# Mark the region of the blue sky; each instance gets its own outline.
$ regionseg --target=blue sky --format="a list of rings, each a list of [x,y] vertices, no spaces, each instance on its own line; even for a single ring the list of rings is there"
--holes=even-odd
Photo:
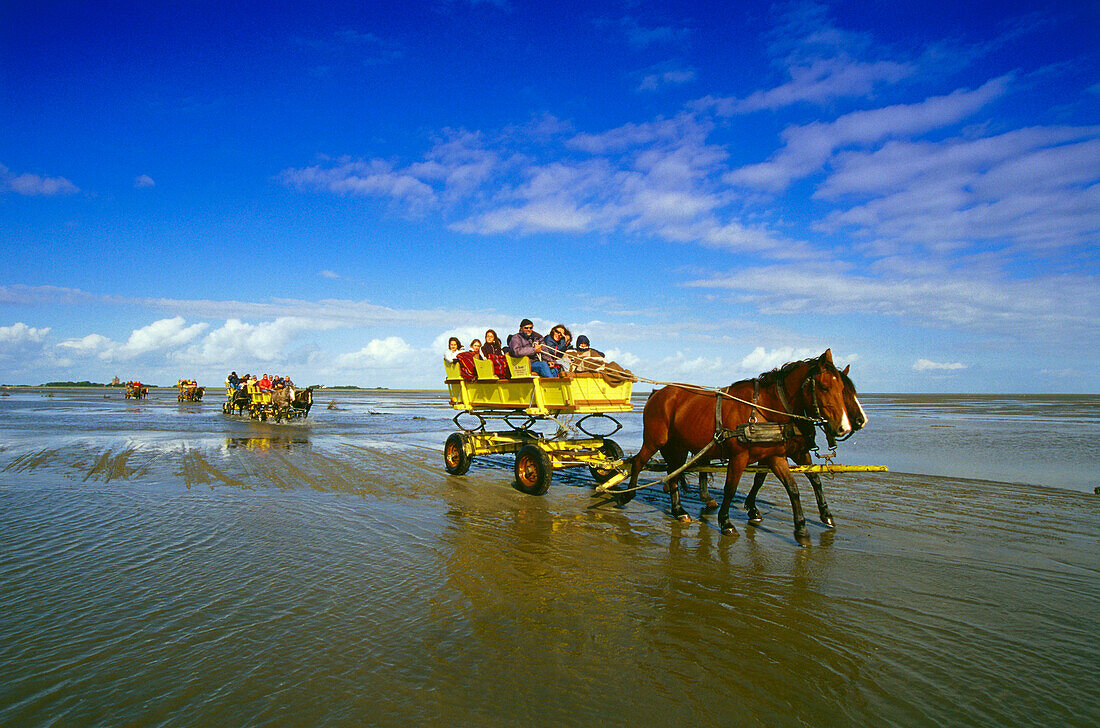
[[[1100,392],[1100,11],[1094,3],[544,3],[443,0],[399,3],[157,3],[5,2],[0,13],[0,382],[33,384],[63,379],[221,382],[228,370],[290,374],[299,383],[441,388],[444,341],[453,333],[465,341],[491,327],[506,337],[527,316],[544,332],[559,321],[647,378],[720,385],[829,348],[867,392]]]

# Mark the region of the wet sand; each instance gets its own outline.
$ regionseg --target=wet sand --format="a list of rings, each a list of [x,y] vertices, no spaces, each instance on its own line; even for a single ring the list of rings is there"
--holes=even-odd
[[[736,537],[723,537],[692,493],[686,502],[696,521],[684,525],[669,518],[667,496],[652,488],[624,508],[596,496],[584,471],[557,473],[547,496],[529,497],[513,488],[510,457],[478,458],[466,477],[447,476],[440,451],[453,415],[431,395],[341,394],[333,411],[324,397],[302,425],[263,425],[221,416],[217,397],[200,404],[96,402],[75,397],[43,407],[30,396],[0,400],[6,426],[0,458],[0,725],[204,725],[218,722],[261,725],[618,725],[731,722],[748,725],[1096,725],[1100,618],[1100,500],[1090,494],[1033,485],[904,473],[839,476],[825,484],[838,528],[826,530],[809,507],[811,545],[796,544],[786,495],[774,481],[763,490],[764,524],[752,528],[735,508]],[[638,446],[630,425],[620,440],[628,451]]]

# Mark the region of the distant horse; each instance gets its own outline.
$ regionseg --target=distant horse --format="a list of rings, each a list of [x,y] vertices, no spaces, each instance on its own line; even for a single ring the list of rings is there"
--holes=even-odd
[[[729,517],[729,508],[739,480],[747,464],[763,461],[786,487],[791,502],[796,538],[806,539],[807,531],[799,494],[786,457],[809,451],[815,422],[822,422],[830,442],[837,436],[846,436],[852,429],[843,400],[844,380],[832,361],[831,350],[826,350],[820,357],[789,363],[756,379],[737,382],[713,394],[671,384],[658,390],[648,399],[643,412],[643,444],[632,462],[630,488],[636,487],[640,472],[655,452],[661,451],[671,474],[685,463],[689,454],[710,450],[708,457],[728,458],[725,489],[717,520],[724,535],[737,533]],[[690,517],[680,503],[679,476],[669,482],[673,516],[688,522]],[[635,491],[627,490],[619,497],[622,503],[631,500]]]
[[[242,386],[241,388],[234,391],[230,403],[230,412],[235,408],[240,415],[251,409],[251,397],[246,388]]]
[[[304,410],[307,415],[313,404],[313,399],[312,395],[314,387],[310,386],[303,390],[297,390],[296,396],[295,394],[290,405],[296,409]]]
[[[282,388],[272,390],[271,395],[272,405],[276,413],[276,420],[289,417],[291,409],[302,410],[307,414],[312,406],[312,387],[298,390],[291,385],[287,385]]]
[[[125,398],[145,399],[148,395],[148,387],[131,383],[127,385],[125,392]]]
[[[854,384],[848,375],[850,365],[840,372],[844,385],[844,404],[852,429],[848,436],[861,429],[866,425],[868,418],[861,404]],[[825,499],[820,476],[816,473],[806,473],[815,495],[822,523],[831,529],[836,526]],[[755,473],[753,484],[745,500],[749,523],[758,524],[763,520],[755,504],[756,496],[766,479],[767,473]],[[702,471],[699,475],[699,496],[709,509],[717,508],[717,504],[711,496],[708,489],[708,473]],[[810,453],[807,449],[802,453],[791,453],[788,457],[798,465],[809,465],[813,462]]]

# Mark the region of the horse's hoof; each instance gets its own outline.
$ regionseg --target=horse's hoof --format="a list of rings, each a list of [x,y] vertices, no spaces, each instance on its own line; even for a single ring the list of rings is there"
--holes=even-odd
[[[762,514],[756,509],[754,508],[748,511],[748,523],[752,525],[759,525],[762,521]]]
[[[718,504],[716,500],[712,498],[706,501],[704,508],[707,511],[712,511],[718,508]]]
[[[726,536],[735,536],[739,534],[736,529],[732,523],[728,521],[722,524],[721,529],[722,534]]]
[[[684,523],[690,523],[692,519],[688,512],[683,507],[678,505],[671,510],[671,515],[675,518]]]
[[[828,514],[824,514],[821,518],[822,523],[828,528],[832,529],[835,528],[835,524],[834,520],[832,516]]]
[[[635,497],[635,491],[611,491],[611,496],[617,505],[623,506],[630,502]]]
[[[812,541],[811,540],[808,529],[803,528],[801,529],[795,529],[794,534],[795,540],[801,545],[806,546],[811,545]]]

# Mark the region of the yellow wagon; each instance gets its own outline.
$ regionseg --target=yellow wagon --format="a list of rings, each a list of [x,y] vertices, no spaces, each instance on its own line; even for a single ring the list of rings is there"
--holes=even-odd
[[[617,482],[623,478],[623,451],[610,436],[622,427],[609,413],[631,412],[633,381],[609,380],[596,373],[572,373],[556,378],[543,378],[532,373],[529,359],[505,355],[508,377],[498,377],[491,360],[472,360],[476,371],[472,378],[464,378],[459,363],[445,362],[446,380],[451,406],[459,412],[453,420],[461,431],[448,436],[444,449],[445,469],[454,476],[468,472],[472,458],[479,455],[515,453],[515,481],[522,491],[536,495],[546,493],[555,469],[587,466],[599,483]],[[585,419],[601,418],[614,424],[614,429],[605,435],[594,434],[585,429]],[[532,429],[532,425],[546,421],[556,423],[557,433],[548,436]],[[488,419],[501,419],[510,429],[486,430]],[[581,414],[580,421],[567,426],[560,417]],[[570,430],[576,430],[588,437],[568,437]],[[462,419],[465,415],[467,422],[472,416],[476,424],[464,427]]]

